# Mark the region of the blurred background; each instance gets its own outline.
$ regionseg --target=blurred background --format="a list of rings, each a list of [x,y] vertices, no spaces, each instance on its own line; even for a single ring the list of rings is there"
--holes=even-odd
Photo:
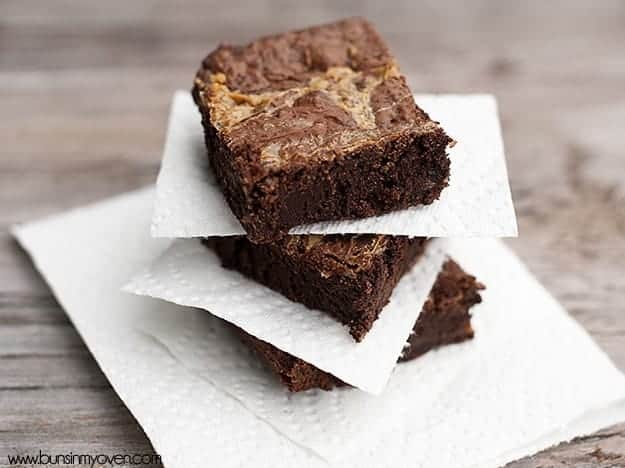
[[[45,286],[6,232],[9,225],[153,183],[158,170],[169,104],[174,89],[189,89],[200,60],[220,42],[243,43],[261,35],[360,14],[373,22],[390,45],[415,92],[494,93],[499,102],[513,196],[519,218],[520,238],[508,242],[547,286],[624,370],[625,366],[625,208],[625,2],[619,0],[546,2],[542,1],[307,1],[137,1],[1,0],[0,11],[0,333],[8,347],[0,350],[0,362],[6,373],[0,386],[0,430],[23,440],[36,434],[50,443],[68,443],[76,452],[82,443],[124,447],[147,443],[92,361],[82,343]],[[19,388],[33,388],[27,397]],[[36,414],[32,405],[47,408]]]

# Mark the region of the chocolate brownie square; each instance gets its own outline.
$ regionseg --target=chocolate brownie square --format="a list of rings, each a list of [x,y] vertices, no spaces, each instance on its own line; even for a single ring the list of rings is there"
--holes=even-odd
[[[392,54],[373,27],[364,19],[354,18],[334,23],[262,38],[244,46],[221,45],[205,58],[196,76],[192,93],[201,113],[209,159],[229,205],[251,240],[258,243],[277,240],[295,226],[320,221],[368,217],[416,205],[433,203],[448,184],[449,164],[446,149],[451,140],[439,125],[417,106]]]
[[[348,327],[355,340],[361,341],[377,319],[381,310],[387,303],[394,288],[402,276],[417,260],[424,251],[427,240],[423,238],[410,238],[402,236],[368,235],[291,235],[273,243],[255,244],[244,236],[206,238],[203,242],[218,254],[224,267],[236,270],[266,286],[276,290],[295,302],[299,302],[310,308],[326,312]]]
[[[460,342],[473,338],[474,334],[471,324],[470,308],[481,301],[480,290],[485,288],[474,277],[464,272],[452,259],[444,264],[417,320],[398,361],[403,362],[412,360],[439,346]],[[336,386],[344,386],[344,382],[332,375],[323,371],[304,361],[276,348],[272,345],[252,336],[237,328],[238,333],[288,389],[294,392],[303,391],[314,388],[329,390]]]

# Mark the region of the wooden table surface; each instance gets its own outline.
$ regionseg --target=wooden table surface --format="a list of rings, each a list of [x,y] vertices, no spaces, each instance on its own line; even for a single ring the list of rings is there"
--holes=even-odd
[[[40,276],[7,232],[8,225],[59,211],[152,183],[158,170],[169,102],[175,88],[189,88],[200,58],[220,41],[241,42],[262,34],[358,14],[373,20],[392,46],[415,92],[492,92],[499,98],[512,188],[520,226],[520,237],[508,243],[624,371],[625,367],[625,163],[623,129],[625,122],[625,3],[621,1],[515,2],[485,1],[464,2],[292,1],[221,2],[205,1],[55,1],[3,0],[0,4],[0,464],[7,464],[7,454],[36,452],[133,453],[153,450],[139,426],[117,397]],[[625,466],[625,424],[511,464],[516,467],[561,466]]]

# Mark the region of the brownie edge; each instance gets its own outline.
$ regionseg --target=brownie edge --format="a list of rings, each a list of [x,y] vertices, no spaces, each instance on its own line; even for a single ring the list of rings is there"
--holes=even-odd
[[[472,276],[463,271],[457,263],[449,259],[444,265],[428,297],[399,358],[398,362],[410,361],[440,346],[461,342],[473,338],[474,334],[471,324],[470,308],[481,301],[480,290],[484,289],[483,285]],[[336,377],[257,338],[234,326],[244,343],[251,347],[266,365],[291,392],[298,392],[316,388],[327,390],[346,384]]]

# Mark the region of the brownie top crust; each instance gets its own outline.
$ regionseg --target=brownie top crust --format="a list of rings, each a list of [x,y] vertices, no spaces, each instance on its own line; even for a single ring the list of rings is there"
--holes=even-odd
[[[354,18],[335,23],[262,38],[245,46],[221,45],[205,58],[195,80],[195,94],[204,113],[209,115],[211,124],[234,155],[245,159],[255,170],[247,176],[252,179],[289,168],[295,168],[330,160],[366,147],[381,147],[390,141],[401,139],[408,141],[418,135],[441,130],[415,103],[407,84],[388,48],[370,24],[362,19]]]

